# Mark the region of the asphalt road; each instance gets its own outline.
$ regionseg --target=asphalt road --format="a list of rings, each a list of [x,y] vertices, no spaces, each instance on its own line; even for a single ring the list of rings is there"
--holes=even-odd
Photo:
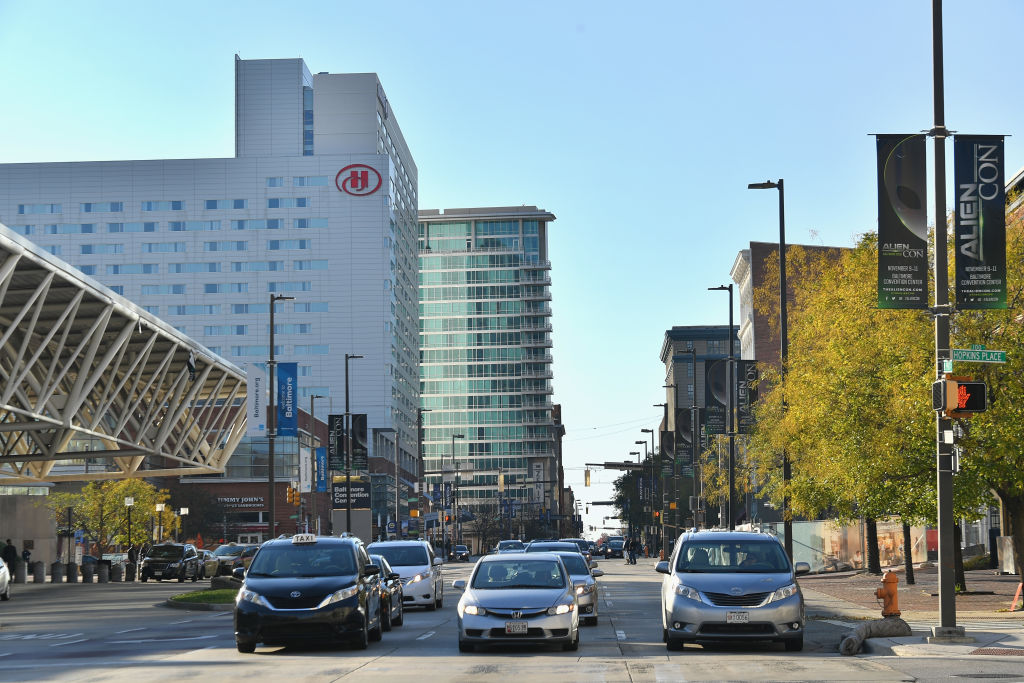
[[[0,604],[0,681],[78,681],[237,680],[251,676],[273,676],[274,680],[305,681],[364,680],[496,681],[511,678],[530,681],[787,680],[885,681],[919,680],[907,670],[917,666],[925,679],[955,676],[948,662],[860,656],[840,658],[835,648],[845,628],[831,621],[810,621],[804,652],[787,654],[780,645],[688,646],[681,653],[669,653],[662,642],[658,609],[660,576],[653,571],[653,560],[627,567],[620,559],[599,562],[606,573],[599,581],[602,592],[598,626],[582,628],[580,651],[516,647],[462,654],[457,651],[454,607],[460,594],[450,586],[453,579],[467,577],[472,565],[445,566],[445,608],[435,612],[407,610],[404,625],[384,634],[383,642],[370,644],[369,650],[259,647],[254,655],[239,654],[234,647],[231,612],[173,610],[161,604],[168,596],[204,585],[168,583],[38,586],[14,586],[14,600]],[[1012,676],[1016,669],[999,667],[995,677]],[[978,672],[978,664],[969,661],[963,670]]]

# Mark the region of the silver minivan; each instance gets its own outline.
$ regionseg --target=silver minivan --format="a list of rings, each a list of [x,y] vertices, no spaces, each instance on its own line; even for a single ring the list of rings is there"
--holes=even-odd
[[[795,577],[808,572],[810,568],[806,562],[791,563],[778,539],[766,533],[730,531],[695,531],[678,538],[670,560],[657,563],[656,571],[664,574],[661,595],[663,638],[669,650],[680,650],[685,642],[751,640],[769,640],[783,642],[787,651],[800,651],[803,647],[805,616],[804,600]]]
[[[443,598],[443,585],[441,575],[442,560],[434,555],[433,547],[425,541],[405,540],[403,541],[382,541],[369,544],[366,549],[368,553],[380,555],[386,559],[394,571],[398,573],[404,582],[404,604],[408,606],[425,606],[428,611],[432,611],[442,606]]]

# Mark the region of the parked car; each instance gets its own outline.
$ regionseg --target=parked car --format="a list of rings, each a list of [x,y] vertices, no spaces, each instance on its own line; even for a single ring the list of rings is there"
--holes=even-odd
[[[242,551],[232,562],[231,567],[232,572],[236,569],[240,567],[244,569],[248,569],[252,562],[260,546],[247,546]]]
[[[152,547],[142,562],[140,572],[140,581],[145,582],[150,578],[160,581],[164,579],[176,579],[180,582],[184,582],[188,577],[194,582],[199,579],[200,566],[197,549],[190,544],[164,543]]]
[[[237,651],[251,654],[260,642],[269,645],[318,642],[353,642],[358,649],[366,649],[370,640],[379,641],[382,635],[384,617],[382,610],[378,567],[371,563],[362,541],[353,537],[336,538],[297,533],[290,538],[273,539],[263,544],[248,570],[239,567],[232,574],[243,580],[234,608],[234,628]]]
[[[591,569],[580,553],[559,552],[558,555],[570,576],[573,583],[577,599],[580,622],[595,626],[598,622],[599,587],[596,581],[597,577],[603,576],[603,571],[599,569]]]
[[[453,559],[457,561],[469,562],[470,558],[470,552],[467,546],[459,544],[454,546],[452,553]]]
[[[564,565],[556,554],[548,553],[491,554],[480,559],[475,566],[469,581],[460,579],[453,582],[453,587],[464,591],[457,607],[458,644],[460,652],[471,652],[476,646],[513,643],[560,644],[564,650],[577,650],[579,646],[579,610],[574,586]]]
[[[198,550],[201,567],[200,576],[201,579],[211,578],[218,575],[220,563],[219,558],[211,550],[202,549]]]
[[[403,599],[405,604],[425,606],[428,611],[432,611],[442,606],[443,600],[443,586],[440,568],[442,559],[434,556],[433,547],[426,541],[384,541],[372,543],[367,546],[367,551],[384,557],[405,582]]]
[[[10,587],[12,582],[11,572],[1,558],[0,561],[0,600],[6,601],[11,599],[11,591]]]
[[[390,631],[393,626],[401,626],[404,622],[404,583],[398,573],[394,571],[385,558],[378,554],[370,554],[370,561],[380,569],[380,583],[382,600],[383,630]]]
[[[770,640],[783,642],[787,651],[800,651],[803,647],[805,616],[804,600],[795,577],[811,570],[806,562],[791,563],[777,537],[762,533],[730,531],[699,531],[685,533],[677,542],[670,560],[658,562],[655,570],[666,575],[662,581],[661,600],[663,638],[669,650],[680,650],[686,642],[744,640]]]
[[[229,575],[232,573],[233,563],[246,548],[253,547],[258,547],[251,544],[238,544],[234,542],[218,546],[213,552],[218,559],[219,563],[218,569],[215,575]]]

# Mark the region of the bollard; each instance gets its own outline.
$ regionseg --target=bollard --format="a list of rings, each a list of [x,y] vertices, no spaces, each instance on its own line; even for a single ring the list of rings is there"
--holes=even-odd
[[[130,582],[134,582],[136,578],[136,563],[127,563],[125,570],[125,581]]]
[[[111,567],[110,576],[110,582],[122,582],[123,578],[123,574],[124,570],[122,565],[116,564]]]
[[[101,563],[98,566],[98,583],[108,583],[110,579],[110,565]]]
[[[14,564],[13,577],[13,583],[23,584],[27,582],[27,564],[22,560],[16,560]]]
[[[93,583],[95,569],[95,565],[86,563],[82,565],[81,570],[81,575],[82,583],[87,584]]]
[[[62,583],[64,580],[64,575],[65,565],[59,562],[54,562],[50,568],[52,583]]]
[[[32,564],[33,581],[36,583],[42,583],[46,582],[45,565],[42,561],[37,561]]]
[[[79,578],[79,569],[77,563],[69,562],[65,568],[65,583],[77,583]]]

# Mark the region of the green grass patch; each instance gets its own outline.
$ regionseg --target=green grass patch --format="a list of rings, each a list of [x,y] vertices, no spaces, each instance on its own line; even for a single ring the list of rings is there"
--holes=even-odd
[[[235,601],[237,593],[237,589],[209,589],[205,590],[195,591],[172,596],[170,600],[175,601],[214,604],[229,604]]]

